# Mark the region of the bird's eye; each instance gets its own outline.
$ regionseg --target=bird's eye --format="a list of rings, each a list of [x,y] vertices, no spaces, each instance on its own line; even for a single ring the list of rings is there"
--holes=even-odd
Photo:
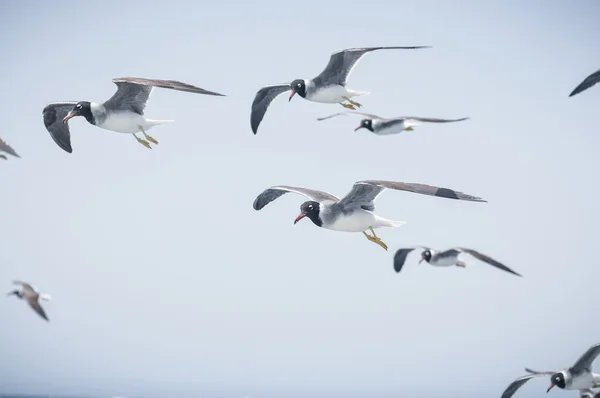
[[[78,106],[77,104],[77,108],[80,109],[83,107],[79,104]]]
[[[301,87],[301,84],[299,83],[298,82],[297,87]]]

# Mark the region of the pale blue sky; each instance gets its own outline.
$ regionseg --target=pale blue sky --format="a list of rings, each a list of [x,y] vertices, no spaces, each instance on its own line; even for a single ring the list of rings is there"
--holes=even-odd
[[[0,164],[3,254],[0,285],[9,290],[11,279],[26,279],[54,297],[45,307],[51,321],[48,325],[15,298],[1,299],[0,392],[113,394],[158,397],[184,393],[206,397],[442,397],[497,396],[527,366],[550,369],[568,365],[599,338],[595,307],[600,270],[591,251],[597,245],[600,87],[568,99],[571,90],[600,66],[598,1],[501,1],[287,2],[131,2],[103,1],[6,1],[0,3],[0,76],[3,137],[23,157]],[[318,75],[334,50],[377,45],[433,45],[431,50],[375,52],[364,57],[352,74],[348,87],[373,93],[360,99],[363,111],[384,116],[471,117],[469,121],[443,125],[423,125],[409,133],[378,138],[364,130],[352,132],[357,121],[347,117],[317,123],[316,118],[343,110],[340,106],[277,98],[254,137],[249,122],[251,100],[260,86]],[[289,194],[256,213],[251,202],[263,189],[279,184],[311,187],[343,195],[360,179],[386,179],[443,186],[486,198],[487,204],[453,201],[401,192],[386,192],[377,200],[379,215],[408,223],[400,228],[379,230],[378,234],[391,248],[386,252],[360,235],[322,230],[307,221],[292,225],[304,198]],[[146,111],[147,117],[176,120],[151,131],[161,144],[149,151],[130,137],[95,128],[80,118],[71,121],[73,155],[60,150],[45,130],[40,116],[44,105],[57,100],[107,100],[116,89],[110,79],[122,76],[175,79],[229,95],[219,98],[155,89]],[[525,276],[521,279],[480,264],[465,270],[418,266],[415,254],[400,275],[391,268],[395,248],[416,243],[443,248],[459,245],[475,248],[500,260]],[[515,397],[544,397],[545,381],[526,385]],[[552,396],[576,396],[572,393],[553,389]]]

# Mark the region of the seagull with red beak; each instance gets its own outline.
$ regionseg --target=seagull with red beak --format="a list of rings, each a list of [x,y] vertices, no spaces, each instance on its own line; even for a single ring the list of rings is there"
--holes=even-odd
[[[352,97],[369,95],[369,92],[352,90],[346,87],[348,77],[360,59],[366,54],[373,51],[387,49],[417,49],[430,48],[430,46],[396,46],[392,47],[378,47],[354,48],[337,51],[332,54],[326,67],[319,75],[312,79],[295,79],[290,83],[276,84],[263,87],[256,94],[252,105],[251,118],[251,127],[254,134],[256,134],[259,126],[271,102],[280,95],[291,90],[289,101],[297,94],[308,101],[331,104],[339,104],[348,109],[356,110],[361,104],[350,99]]]
[[[555,386],[565,390],[578,390],[582,397],[589,393],[590,389],[600,387],[600,374],[592,372],[592,365],[600,353],[600,342],[589,348],[571,367],[558,371],[537,371],[526,368],[525,370],[530,374],[521,377],[517,379],[509,385],[500,398],[510,398],[517,390],[531,379],[539,377],[550,377],[550,384],[546,392],[552,390]]]

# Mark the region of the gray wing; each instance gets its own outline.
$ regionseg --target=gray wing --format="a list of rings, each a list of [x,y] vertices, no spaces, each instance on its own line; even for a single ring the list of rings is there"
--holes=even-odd
[[[570,97],[571,97],[583,91],[584,91],[593,86],[597,83],[600,82],[600,69],[589,76],[574,89],[569,96]]]
[[[433,118],[417,117],[411,116],[408,116],[400,118],[397,119],[406,120],[412,120],[424,122],[438,123],[442,123],[455,122],[462,121],[470,119],[471,118],[467,117],[456,119],[449,119]]]
[[[199,94],[218,96],[225,96],[222,94],[210,91],[185,83],[179,81],[169,80],[150,79],[130,77],[123,77],[111,80],[117,85],[117,92],[108,100],[103,104],[107,109],[127,111],[131,111],[142,115],[151,92],[154,87],[163,88]]]
[[[591,370],[591,365],[596,359],[600,353],[600,342],[590,347],[575,363],[569,370],[573,373],[580,373],[587,370]]]
[[[256,210],[260,210],[268,204],[286,193],[291,192],[306,196],[311,200],[319,202],[330,201],[337,201],[340,199],[329,193],[321,191],[304,188],[287,186],[274,186],[264,191],[259,195],[258,195],[253,204],[253,208]]]
[[[321,121],[329,119],[337,116],[346,115],[351,115],[365,117],[371,119],[382,119],[378,116],[374,115],[365,113],[357,112],[340,112],[335,114],[328,116],[320,118],[317,118],[318,121]]]
[[[70,132],[68,123],[63,123],[63,119],[73,108],[78,102],[61,102],[49,104],[42,111],[44,124],[47,130],[56,144],[65,151],[72,154],[71,140],[70,139]]]
[[[399,273],[405,263],[406,259],[411,252],[419,248],[427,249],[429,248],[425,247],[419,246],[421,247],[407,248],[398,249],[394,257],[394,268],[397,273]]]
[[[13,156],[20,158],[20,156],[16,153],[14,149],[3,140],[0,137],[0,151],[6,152],[7,153]]]
[[[13,284],[22,286],[22,288],[30,292],[31,293],[37,293],[36,289],[31,285],[25,282],[16,280],[17,281],[13,281]]]
[[[374,201],[378,195],[386,189],[402,190],[425,195],[442,197],[450,199],[483,202],[487,201],[477,197],[460,192],[445,188],[421,184],[378,180],[366,180],[364,181],[359,181],[354,184],[352,189],[345,197],[340,200],[340,205],[346,208],[357,207],[361,207],[366,210],[373,211],[375,208]]]
[[[338,84],[344,86],[346,83],[348,77],[359,60],[366,54],[375,50],[388,49],[413,49],[430,48],[430,46],[409,46],[407,47],[381,47],[355,48],[342,50],[335,52],[331,55],[328,63],[324,70],[315,78],[312,80],[318,85],[323,85]]]
[[[555,371],[539,371],[533,370],[530,368],[525,368],[525,371],[532,374],[536,375],[551,376],[557,372]]]
[[[47,321],[49,321],[49,320],[44,310],[41,306],[37,299],[35,300],[28,300],[28,302],[32,309],[37,313],[44,319]]]
[[[276,85],[272,85],[261,88],[256,94],[252,104],[251,113],[251,127],[254,134],[256,134],[259,126],[271,102],[278,96],[291,89],[290,84],[280,84]]]
[[[600,397],[600,392],[596,392],[590,389],[585,389],[583,390],[579,390],[580,396],[580,398],[595,398]]]
[[[448,249],[450,250],[441,251],[435,254],[434,257],[436,260],[457,259],[458,256],[461,252],[459,250],[453,249]]]
[[[461,248],[457,248],[457,249],[474,257],[493,266],[497,268],[518,276],[523,276],[501,263],[495,260],[488,256],[474,250],[465,248]]]
[[[509,398],[513,396],[517,390],[530,380],[534,378],[539,377],[548,376],[544,373],[536,373],[534,374],[530,374],[519,378],[514,381],[506,388],[501,397],[502,398]]]

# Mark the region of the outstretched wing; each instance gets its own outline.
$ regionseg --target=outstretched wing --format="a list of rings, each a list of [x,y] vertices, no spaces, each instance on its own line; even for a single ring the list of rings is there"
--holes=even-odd
[[[152,90],[155,87],[163,88],[199,94],[218,96],[225,96],[222,94],[210,91],[185,83],[179,81],[169,80],[150,79],[131,77],[123,77],[111,80],[117,85],[117,92],[108,100],[103,105],[108,109],[124,111],[131,111],[143,115],[143,113]]]
[[[35,288],[31,285],[25,282],[16,280],[12,282],[14,283],[12,284],[19,285],[26,291],[31,294],[37,294],[37,292]]]
[[[316,85],[327,85],[338,84],[343,86],[345,85],[350,74],[360,59],[366,54],[373,51],[385,49],[413,49],[430,48],[430,46],[405,46],[403,47],[379,47],[355,48],[342,50],[332,53],[332,54],[328,63],[324,70],[315,78],[313,80]]]
[[[374,201],[378,195],[386,189],[402,190],[425,195],[442,197],[450,199],[483,202],[488,202],[480,198],[450,189],[422,184],[377,180],[357,181],[350,192],[340,200],[340,205],[345,209],[349,209],[353,207],[360,207],[366,210],[373,211],[375,208]]]
[[[20,156],[16,153],[14,149],[3,140],[0,137],[0,152],[5,152],[13,156],[20,158]]]
[[[509,398],[513,396],[517,390],[530,380],[537,377],[550,376],[544,373],[536,373],[534,374],[530,374],[519,378],[514,381],[506,388],[501,397],[502,398]]]
[[[438,123],[445,123],[462,121],[470,119],[471,118],[467,117],[456,119],[451,119],[431,118],[407,116],[405,117],[400,118],[398,119],[407,120],[411,120],[423,122]]]
[[[59,102],[47,105],[42,111],[44,124],[47,130],[56,144],[65,151],[69,153],[72,153],[70,134],[68,123],[63,123],[63,119],[73,108],[78,102]]]
[[[394,269],[398,274],[401,270],[409,254],[413,251],[420,248],[428,250],[429,248],[421,246],[416,246],[418,247],[408,248],[404,248],[397,250],[397,251],[394,257]]]
[[[340,199],[329,193],[321,191],[304,188],[287,186],[274,186],[264,191],[259,195],[258,195],[253,204],[253,208],[256,210],[260,210],[268,204],[283,195],[289,192],[297,193],[317,202],[332,201],[337,201]]]
[[[593,86],[597,83],[600,82],[600,69],[589,76],[574,89],[569,96],[570,97],[571,97],[583,91],[584,91]]]
[[[495,260],[488,256],[474,250],[460,247],[457,248],[457,249],[474,257],[493,266],[497,268],[518,276],[523,276],[501,263]]]
[[[593,345],[575,362],[575,363],[570,369],[571,373],[576,374],[587,371],[591,370],[591,366],[592,364],[600,354],[600,343]]]
[[[357,112],[340,112],[335,114],[328,116],[320,118],[317,118],[318,121],[321,121],[329,119],[337,116],[346,115],[351,115],[363,117],[371,119],[382,119],[378,116],[374,115],[365,113]]]
[[[49,321],[49,320],[44,310],[37,300],[38,299],[30,299],[32,300],[28,300],[28,302],[32,309],[37,313],[44,319],[47,321]]]
[[[272,85],[261,88],[256,94],[252,104],[251,115],[251,127],[254,134],[256,134],[259,126],[271,102],[278,96],[292,89],[289,84],[279,84],[277,85]]]

